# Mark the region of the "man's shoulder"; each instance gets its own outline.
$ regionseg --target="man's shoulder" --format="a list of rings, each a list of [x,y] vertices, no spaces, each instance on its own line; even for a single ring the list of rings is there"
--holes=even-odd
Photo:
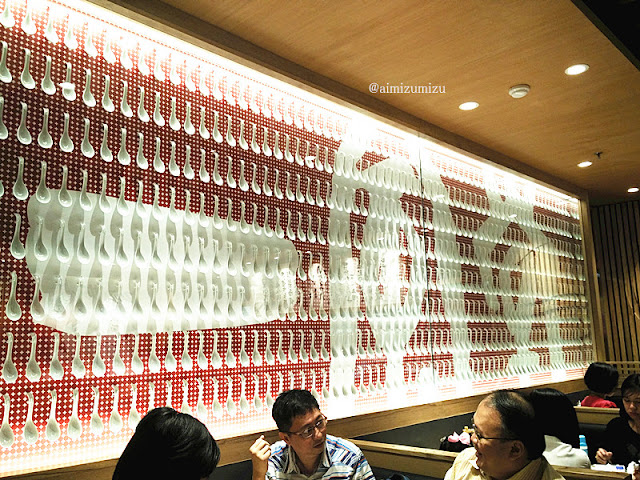
[[[288,450],[286,442],[281,440],[271,445],[271,456],[269,457],[269,461],[275,464],[279,467],[287,461],[288,455]]]
[[[475,453],[476,451],[474,447],[469,447],[465,449],[458,453],[454,461],[457,464],[464,463],[468,463],[473,461],[475,457]]]
[[[334,465],[339,464],[350,466],[352,467],[362,462],[364,457],[362,452],[356,445],[349,441],[342,438],[327,435],[326,441],[327,451],[330,461],[330,463]]]
[[[551,464],[547,460],[545,457],[542,457],[542,461],[544,462],[544,468],[542,474],[541,480],[565,480],[563,476],[555,470]]]
[[[335,450],[346,450],[357,453],[361,453],[361,450],[355,444],[348,440],[339,437],[335,437],[327,434],[326,441],[327,445],[330,450],[334,449]]]

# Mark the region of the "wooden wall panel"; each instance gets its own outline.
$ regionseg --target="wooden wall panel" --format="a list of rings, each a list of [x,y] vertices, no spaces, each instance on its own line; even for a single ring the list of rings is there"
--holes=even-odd
[[[639,251],[640,233],[640,201],[619,204],[602,206],[592,208],[592,218],[596,258],[599,281],[602,318],[595,320],[601,322],[602,330],[605,334],[604,353],[599,360],[619,363],[623,377],[631,371],[638,371],[640,367],[640,255]]]

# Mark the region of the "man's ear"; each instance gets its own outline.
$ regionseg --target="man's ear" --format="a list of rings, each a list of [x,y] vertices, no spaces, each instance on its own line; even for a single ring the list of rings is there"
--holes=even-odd
[[[523,442],[519,440],[515,440],[512,444],[509,454],[511,458],[516,459],[520,459],[524,457],[526,458],[528,454],[526,448],[523,443]]]
[[[290,445],[290,438],[288,434],[281,432],[279,432],[279,436],[281,440],[282,440],[288,445]]]

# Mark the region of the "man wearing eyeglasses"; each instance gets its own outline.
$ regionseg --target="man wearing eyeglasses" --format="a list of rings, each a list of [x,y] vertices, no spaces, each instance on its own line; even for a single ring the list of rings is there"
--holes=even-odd
[[[291,390],[280,393],[272,408],[272,416],[278,428],[281,441],[271,445],[262,436],[256,440],[250,449],[253,467],[252,480],[329,480],[333,479],[368,480],[376,480],[366,459],[360,449],[351,442],[326,434],[327,418],[321,413],[317,401],[308,390]]]
[[[544,436],[536,421],[533,408],[526,398],[514,391],[501,390],[492,393],[481,401],[473,417],[474,431],[471,437],[473,448],[469,448],[460,453],[445,476],[445,480],[551,480],[564,479],[556,472],[542,455],[545,448]]]

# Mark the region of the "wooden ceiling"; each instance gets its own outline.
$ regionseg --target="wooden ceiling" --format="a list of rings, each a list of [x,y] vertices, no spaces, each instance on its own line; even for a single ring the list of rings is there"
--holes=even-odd
[[[438,127],[454,134],[452,142],[464,147],[463,138],[491,150],[475,152],[502,163],[505,156],[523,164],[520,169],[528,174],[530,166],[548,175],[570,191],[586,190],[593,205],[639,199],[640,195],[625,192],[630,186],[640,186],[640,72],[570,0],[404,0],[386,1],[292,0],[164,0],[116,0],[118,4],[137,10],[178,28],[199,30],[194,33],[252,60],[292,74],[297,79],[343,97],[353,96],[356,103],[379,113],[397,117],[402,123],[423,126],[422,130],[448,140]],[[443,85],[446,94],[371,94],[368,87],[373,81],[381,85]],[[524,83],[531,85],[531,93],[520,100],[508,96],[509,87]],[[565,68],[576,63],[589,63],[589,71],[573,78],[564,74]],[[476,100],[481,107],[467,113],[458,109],[459,103]],[[594,165],[583,170],[576,166],[584,160],[594,160]],[[295,72],[286,61],[305,67]],[[217,27],[208,32],[202,21]],[[602,152],[599,160],[594,152]]]

